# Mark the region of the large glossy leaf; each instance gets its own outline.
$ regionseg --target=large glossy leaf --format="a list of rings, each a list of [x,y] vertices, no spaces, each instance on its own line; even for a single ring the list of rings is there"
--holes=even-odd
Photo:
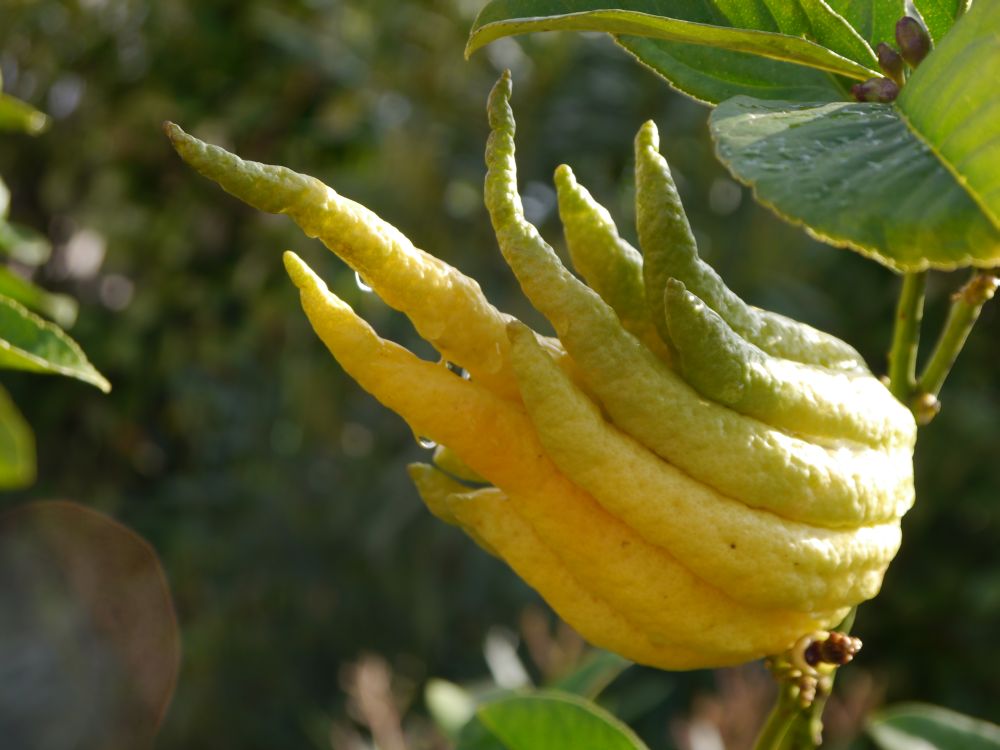
[[[906,704],[885,709],[871,719],[868,726],[868,732],[879,747],[886,750],[1000,750],[1000,726],[989,722],[976,719],[936,706],[921,704]]]
[[[33,434],[28,424],[4,389],[0,387],[0,490],[18,489],[29,485],[35,480],[35,447]]]
[[[462,729],[457,739],[455,747],[456,750],[511,750],[503,742],[490,731],[476,715]]]
[[[497,739],[489,732],[476,715],[479,705],[491,703],[502,697],[510,697],[516,693],[491,686],[461,686],[443,679],[431,678],[425,687],[424,700],[436,724],[450,737],[459,739],[459,745],[464,750],[494,748],[502,748]],[[548,690],[575,695],[592,700],[633,663],[616,654],[594,648],[572,670],[548,684]]]
[[[966,8],[972,0],[913,0],[914,5],[924,21],[932,38],[936,42],[940,42],[951,27],[956,19]]]
[[[472,28],[467,53],[501,36],[547,30],[605,31],[614,35],[625,48],[682,90],[702,100],[716,102],[738,93],[831,100],[844,97],[844,89],[822,70],[862,79],[875,75],[876,62],[871,48],[853,26],[821,0],[714,0],[620,0],[613,2],[542,0],[493,0],[483,9]]]
[[[768,99],[804,101],[836,101],[845,99],[847,88],[839,84],[835,77],[821,71],[792,64],[723,49],[631,36],[617,36],[616,42],[640,62],[664,78],[676,89],[702,102],[715,104],[738,94]]]
[[[905,0],[827,0],[828,5],[848,22],[873,48],[880,42],[890,42],[894,40],[896,22],[905,14]]]
[[[976,3],[919,67],[904,87],[897,103],[900,111],[916,134],[931,147],[953,175],[963,185],[996,225],[1000,228],[1000,99],[997,95],[997,85],[1000,80],[1000,2],[988,0]]]
[[[624,10],[596,10],[534,18],[520,18],[486,24],[475,29],[469,43],[469,53],[501,36],[538,31],[568,30],[573,31],[602,31],[617,35],[633,35],[717,47],[799,64],[863,80],[875,74],[874,70],[809,40],[777,33],[693,23],[687,21]]]
[[[77,301],[68,295],[51,293],[24,279],[7,268],[0,266],[0,296],[6,296],[18,302],[26,307],[51,319],[63,327],[71,327],[76,320],[78,309]]]
[[[644,750],[645,746],[631,730],[606,711],[595,704],[575,696],[553,692],[540,692],[531,694],[505,697],[480,707],[477,716],[480,725],[476,737],[478,744],[459,745],[459,750],[494,748],[480,732],[484,728],[505,750],[551,750],[555,748],[572,748],[576,750]]]
[[[895,269],[912,271],[929,267],[990,266],[1000,264],[1000,103],[993,89],[1000,76],[1000,3],[978,3],[954,26],[952,31],[915,72],[894,105],[841,103],[808,105],[737,98],[724,103],[712,113],[710,124],[721,158],[740,181],[752,186],[759,200],[827,241],[851,247]]]
[[[740,97],[725,102],[712,113],[710,124],[720,158],[740,181],[752,186],[758,199],[789,220],[800,223],[823,240],[853,248],[893,268],[911,270],[933,266],[947,269],[976,262],[987,266],[1000,260],[1000,233],[968,193],[927,146],[915,136],[892,105],[848,103],[805,105],[789,102],[770,102]]]
[[[0,297],[0,368],[17,369],[62,375],[78,379],[91,384],[106,392],[110,391],[110,384],[90,363],[77,343],[56,326],[43,320],[29,311],[22,305],[6,297]]]

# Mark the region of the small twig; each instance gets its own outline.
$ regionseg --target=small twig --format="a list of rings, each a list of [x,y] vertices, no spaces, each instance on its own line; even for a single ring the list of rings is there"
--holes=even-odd
[[[848,635],[857,609],[853,608],[849,614],[833,632],[819,632],[806,635],[787,651],[767,660],[768,667],[778,681],[779,691],[775,706],[758,737],[754,750],[815,750],[822,743],[823,711],[831,693],[838,668],[850,662],[861,648],[861,641]]]
[[[761,730],[754,746],[754,750],[776,750],[781,747],[792,725],[801,713],[801,709],[796,700],[793,686],[782,683],[777,701],[768,718]]]
[[[904,274],[902,288],[897,306],[892,346],[889,355],[889,389],[900,401],[909,407],[916,388],[916,363],[923,309],[927,271]]]
[[[937,396],[980,314],[983,305],[992,298],[1000,283],[997,270],[980,270],[974,272],[970,280],[953,295],[947,319],[941,334],[917,384],[917,395],[931,408],[917,411],[918,422],[926,425],[938,411]]]
[[[799,713],[791,724],[782,746],[780,750],[812,750],[821,746],[823,729],[822,716],[829,695],[825,694],[816,699],[809,709]]]

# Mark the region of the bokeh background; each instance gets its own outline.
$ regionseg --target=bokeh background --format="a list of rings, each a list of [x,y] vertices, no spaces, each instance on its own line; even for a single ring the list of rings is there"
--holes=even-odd
[[[173,155],[159,127],[165,119],[253,159],[287,165],[319,177],[389,220],[422,246],[478,279],[494,303],[539,325],[500,259],[481,202],[486,94],[501,69],[513,69],[525,207],[551,240],[561,243],[550,174],[567,161],[633,239],[631,140],[642,121],[655,118],[704,255],[746,299],[828,329],[857,345],[875,370],[883,370],[897,287],[893,274],[845,250],[827,248],[758,207],[715,161],[705,125],[708,109],[678,95],[600,35],[545,35],[499,42],[465,62],[463,41],[482,0],[4,0],[0,5],[0,56],[5,90],[52,115],[52,128],[40,137],[6,135],[0,142],[0,172],[13,192],[12,218],[46,233],[56,250],[35,281],[81,300],[73,335],[115,387],[108,397],[78,382],[4,372],[3,380],[37,433],[40,474],[32,489],[0,497],[0,511],[37,498],[68,498],[110,514],[150,540],[166,570],[181,624],[183,659],[178,687],[158,748],[361,748],[372,729],[358,698],[360,674],[386,677],[410,747],[444,747],[427,720],[422,687],[433,676],[464,683],[490,676],[482,645],[487,632],[521,634],[519,653],[534,678],[549,669],[538,649],[573,650],[529,589],[501,564],[425,512],[405,475],[405,463],[427,457],[404,425],[346,378],[309,329],[279,260],[283,248],[298,251],[382,333],[431,356],[403,318],[357,287],[352,273],[284,218],[257,214],[193,173]],[[996,469],[1000,446],[1000,306],[988,307],[942,396],[944,412],[921,436],[917,457],[918,504],[905,520],[905,543],[879,598],[861,609],[856,628],[866,646],[843,680],[845,716],[884,701],[920,699],[1000,721],[1000,480]],[[723,725],[742,710],[753,715],[765,686],[757,672],[666,674],[635,668],[625,673],[604,698],[656,749],[692,745],[691,721]],[[962,275],[933,275],[925,329],[931,338]]]

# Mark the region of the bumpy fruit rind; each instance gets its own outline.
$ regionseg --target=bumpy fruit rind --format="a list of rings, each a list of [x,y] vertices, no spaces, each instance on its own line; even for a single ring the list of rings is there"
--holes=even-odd
[[[900,542],[900,518],[913,502],[912,453],[916,425],[848,345],[808,326],[746,305],[701,261],[651,123],[637,136],[637,209],[642,256],[621,239],[611,217],[563,166],[555,175],[570,254],[591,288],[572,275],[524,216],[517,190],[509,75],[503,76],[490,96],[485,198],[501,250],[533,305],[549,319],[559,339],[546,339],[490,304],[475,281],[413,245],[395,228],[318,181],[286,169],[248,162],[168,126],[168,134],[183,158],[234,195],[264,210],[288,214],[354,268],[389,304],[404,312],[441,355],[441,363],[426,362],[376,334],[292,252],[284,260],[314,330],[349,374],[418,433],[442,445],[433,465],[411,465],[410,474],[431,511],[504,560],[590,641],[642,663],[674,670],[734,664],[785,650],[805,633],[832,627],[854,605],[875,595]],[[456,377],[445,361],[465,367],[472,378]]]

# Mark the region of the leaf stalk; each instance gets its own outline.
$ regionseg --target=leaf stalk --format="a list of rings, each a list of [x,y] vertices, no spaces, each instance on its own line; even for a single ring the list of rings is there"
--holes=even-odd
[[[911,401],[916,390],[916,362],[923,311],[927,271],[905,273],[896,312],[895,323],[892,345],[889,355],[889,388],[891,393],[904,404],[911,407]]]
[[[916,385],[917,394],[924,397],[936,398],[978,318],[985,303],[991,299],[1000,285],[1000,276],[996,270],[977,270],[963,287],[953,294],[951,304],[945,324],[933,351]]]

